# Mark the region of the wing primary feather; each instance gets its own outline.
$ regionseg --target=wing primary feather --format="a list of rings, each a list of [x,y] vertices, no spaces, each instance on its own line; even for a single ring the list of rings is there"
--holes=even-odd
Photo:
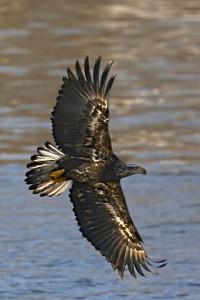
[[[112,76],[108,82],[108,84],[107,84],[104,96],[106,99],[108,97],[111,89],[116,76],[116,74],[113,76]]]
[[[157,268],[161,268],[165,266],[166,264],[167,266],[167,264],[166,260],[162,260],[156,261],[153,260],[148,257],[147,264],[151,266],[152,267]],[[157,266],[152,264],[151,262],[155,263],[156,264],[160,264],[158,265]]]
[[[154,263],[160,263],[158,264],[167,263],[165,259],[163,260],[155,260],[157,261],[150,259],[148,256],[148,260],[149,260]]]
[[[141,268],[139,260],[138,262],[136,259],[134,264],[137,271],[141,276],[145,277],[145,276]]]
[[[87,55],[84,62],[84,69],[86,80],[89,86],[92,87],[93,84],[91,75],[90,71],[89,58]]]
[[[124,270],[122,270],[118,268],[117,269],[118,273],[121,279],[123,278]]]
[[[133,277],[137,278],[135,271],[135,266],[133,262],[132,263],[133,251],[131,248],[129,252],[129,257],[127,259],[127,263],[128,269],[130,273]]]
[[[148,268],[144,261],[141,260],[140,263],[145,270],[152,273],[154,273],[156,272],[154,272]],[[156,273],[156,274],[157,274],[158,273]]]
[[[125,247],[127,247],[123,244],[122,244],[119,250],[118,255],[116,262],[116,265],[119,266],[121,265],[121,261],[125,253]]]
[[[128,269],[131,275],[135,278],[137,278],[136,275],[134,265],[129,263],[128,265]]]
[[[121,258],[120,266],[118,260],[116,264],[118,266],[117,269],[119,274],[122,279],[124,275],[124,273],[125,267],[127,263],[127,260],[129,256],[129,250],[127,246],[123,246],[126,248],[124,249],[123,250],[123,256],[122,258],[122,254],[120,258]],[[119,256],[118,259],[119,261]]]
[[[80,66],[79,61],[76,61],[76,71],[78,79],[81,85],[83,85],[84,88],[85,86],[85,79]]]
[[[98,93],[99,83],[99,73],[101,60],[101,56],[97,58],[94,66],[93,72],[93,76],[94,90],[97,94]]]
[[[117,259],[116,264],[118,271],[119,274],[122,279],[123,276],[125,266],[124,261],[124,260],[126,249],[126,247],[123,243],[119,251]]]
[[[123,266],[124,270],[126,265],[127,265],[127,261],[129,256],[129,252],[130,252],[128,247],[126,244],[126,251],[125,249],[124,260]]]
[[[167,265],[167,264],[166,260],[165,263],[161,264],[158,266],[156,267],[161,268]]]
[[[114,61],[112,61],[106,65],[102,73],[101,79],[100,81],[99,92],[101,96],[103,95],[105,87],[108,74]]]
[[[67,73],[68,77],[70,80],[74,80],[77,81],[77,79],[75,75],[73,73],[68,67],[67,69]]]

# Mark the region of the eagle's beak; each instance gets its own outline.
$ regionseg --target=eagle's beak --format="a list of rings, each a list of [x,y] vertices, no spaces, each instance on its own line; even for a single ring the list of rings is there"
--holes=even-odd
[[[146,169],[145,169],[139,165],[133,164],[129,164],[127,167],[127,176],[133,175],[136,174],[141,174],[146,175],[147,173]]]
[[[147,172],[145,168],[139,166],[137,170],[137,173],[140,174],[147,175]]]

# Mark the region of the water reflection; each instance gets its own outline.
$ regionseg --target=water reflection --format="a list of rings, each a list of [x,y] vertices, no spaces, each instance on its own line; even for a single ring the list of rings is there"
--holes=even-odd
[[[105,1],[43,2],[19,1],[0,1],[0,84],[1,88],[0,111],[0,146],[1,160],[0,164],[1,192],[1,246],[0,259],[2,280],[0,290],[2,299],[134,299],[199,299],[199,294],[199,238],[199,199],[200,129],[199,44],[200,40],[199,29],[199,2],[195,0],[184,2],[157,0],[152,2],[143,0],[118,2]],[[80,236],[66,195],[53,199],[41,199],[30,194],[23,182],[25,164],[37,145],[41,145],[47,140],[52,140],[51,132],[50,115],[67,66],[73,67],[76,59],[83,60],[87,54],[93,59],[102,54],[104,63],[115,58],[113,69],[117,76],[110,100],[111,117],[110,128],[114,148],[118,155],[127,162],[139,162],[147,168],[149,176],[132,178],[123,181],[123,185],[131,213],[145,241],[148,251],[156,256],[166,256],[170,265],[157,276],[148,276],[147,280],[139,279],[135,282],[127,275],[121,283],[105,261]]]

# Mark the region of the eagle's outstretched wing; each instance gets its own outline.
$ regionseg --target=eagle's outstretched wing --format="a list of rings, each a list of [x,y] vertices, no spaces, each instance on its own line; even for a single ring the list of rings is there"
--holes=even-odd
[[[144,276],[143,269],[151,271],[147,265],[152,266],[152,259],[151,261],[142,245],[142,240],[130,216],[121,187],[119,183],[96,183],[93,185],[89,185],[85,183],[74,182],[71,190],[70,191],[70,198],[74,207],[74,211],[78,224],[83,235],[96,249],[100,251],[103,256],[111,263],[113,268],[118,270],[119,275],[123,277],[125,267],[127,267],[132,276],[136,277],[136,270],[140,275]],[[161,267],[165,265],[165,261],[159,261],[158,267]]]
[[[108,129],[108,119],[109,115],[108,100],[109,95],[115,76],[111,77],[107,83],[107,77],[111,67],[112,62],[106,65],[100,78],[99,72],[100,68],[101,56],[96,60],[93,71],[93,75],[91,76],[88,56],[86,58],[84,64],[84,72],[82,72],[79,62],[76,62],[76,77],[69,68],[67,69],[68,77],[63,78],[63,84],[57,98],[57,102],[52,115],[53,135],[57,145],[64,153],[75,157],[79,156],[90,157],[107,157],[112,153],[112,149]]]

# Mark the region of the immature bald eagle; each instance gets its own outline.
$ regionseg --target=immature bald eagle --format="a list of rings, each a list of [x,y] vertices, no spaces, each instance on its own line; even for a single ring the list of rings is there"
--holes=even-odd
[[[33,193],[42,196],[52,196],[61,194],[71,183],[70,199],[73,204],[75,216],[83,236],[111,263],[113,269],[117,269],[122,278],[126,265],[132,276],[136,277],[136,271],[144,277],[143,269],[151,272],[148,265],[153,266],[142,244],[142,239],[135,226],[129,213],[120,183],[121,178],[136,174],[146,174],[146,170],[137,164],[125,165],[113,152],[108,129],[109,115],[108,98],[115,76],[106,81],[113,62],[108,63],[103,70],[102,74],[99,78],[101,57],[97,59],[91,76],[88,56],[84,63],[84,72],[82,72],[79,62],[76,62],[76,77],[71,70],[67,69],[68,76],[63,78],[63,84],[57,98],[57,103],[52,113],[53,135],[57,146],[47,142],[44,147],[38,147],[37,154],[31,157],[31,162],[26,166],[30,169],[26,174],[26,181]],[[162,267],[167,263],[163,260],[154,262],[154,267]]]

